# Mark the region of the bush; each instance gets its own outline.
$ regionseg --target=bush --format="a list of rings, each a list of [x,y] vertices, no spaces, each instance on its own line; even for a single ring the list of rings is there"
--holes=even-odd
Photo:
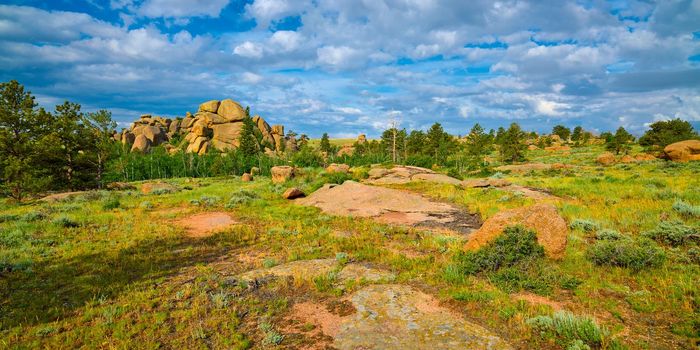
[[[694,247],[692,248],[690,248],[687,252],[688,257],[691,262],[696,264],[700,264],[700,248]]]
[[[637,271],[641,270],[648,267],[658,267],[665,261],[665,253],[657,244],[650,240],[646,239],[639,240],[606,240],[598,241],[588,249],[587,254],[588,259],[597,265],[607,265],[625,267]]]
[[[654,240],[658,242],[672,246],[678,246],[686,244],[694,240],[697,241],[700,236],[696,229],[692,227],[684,225],[681,221],[664,221],[659,223],[655,229],[642,233],[643,236]]]
[[[475,252],[466,252],[456,257],[461,271],[466,274],[476,274],[485,271],[495,271],[503,267],[509,267],[527,259],[544,257],[544,248],[538,244],[535,232],[527,229],[521,226],[512,226],[504,229],[503,233],[492,242]]]
[[[53,224],[66,228],[71,228],[80,227],[79,223],[73,220],[66,216],[63,216],[63,215],[56,218],[52,221]]]
[[[688,217],[700,217],[700,206],[694,206],[685,202],[681,200],[677,200],[671,208],[683,216]]]
[[[550,337],[557,337],[561,343],[571,345],[575,343],[581,344],[576,348],[581,349],[581,345],[586,345],[594,347],[601,347],[605,338],[609,337],[609,332],[604,328],[600,327],[594,320],[588,317],[579,317],[568,311],[559,311],[549,316],[539,316],[528,319],[525,323],[543,335]]]
[[[24,221],[29,222],[42,220],[46,218],[47,216],[46,214],[40,211],[33,211],[28,213],[27,213],[21,217],[21,220]]]
[[[202,195],[199,200],[194,199],[189,201],[191,204],[199,206],[210,207],[216,205],[221,199],[220,197],[216,196],[210,196]]]
[[[119,208],[121,205],[120,200],[118,197],[114,196],[109,198],[102,203],[102,210],[107,211]]]
[[[0,217],[0,223],[14,221],[19,219],[20,217],[19,215],[13,214],[1,214]]]
[[[338,172],[334,173],[326,173],[319,176],[314,182],[310,184],[309,192],[313,192],[320,188],[324,185],[329,183],[334,184],[341,184],[348,180],[352,180],[353,179],[351,174]]]
[[[603,230],[599,230],[596,234],[596,239],[599,240],[611,240],[613,241],[626,239],[630,239],[632,238],[628,236],[623,234],[616,230],[608,229],[601,229]]]
[[[149,210],[153,208],[153,204],[149,201],[144,201],[139,204],[139,208],[146,210]]]
[[[235,208],[242,205],[249,203],[253,200],[258,198],[258,195],[254,192],[245,189],[241,189],[234,193],[227,203],[225,207],[228,208]]]
[[[576,219],[570,224],[570,228],[573,230],[578,229],[588,233],[591,232],[596,231],[600,229],[600,224],[594,221],[582,219]]]

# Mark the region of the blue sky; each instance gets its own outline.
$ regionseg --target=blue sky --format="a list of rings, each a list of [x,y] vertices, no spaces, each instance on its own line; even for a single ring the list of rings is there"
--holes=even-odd
[[[555,124],[582,125],[589,130],[604,131],[622,126],[639,135],[650,122],[678,117],[700,126],[700,0],[636,1],[338,0],[62,0],[0,1],[0,81],[18,79],[36,95],[41,105],[50,108],[66,99],[83,104],[84,110],[109,109],[123,127],[143,113],[180,117],[207,99],[233,98],[273,123],[316,138],[324,131],[335,137],[353,137],[362,132],[376,137],[393,119],[408,129],[425,129],[438,120],[453,134],[465,134],[476,121],[491,129],[517,121],[527,130],[548,131]]]

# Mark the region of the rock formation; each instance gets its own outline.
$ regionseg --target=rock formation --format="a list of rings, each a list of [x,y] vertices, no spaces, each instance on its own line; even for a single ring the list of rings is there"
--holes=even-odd
[[[173,144],[168,148],[168,153],[174,153],[183,148],[186,152],[191,153],[205,154],[209,149],[216,149],[223,152],[239,148],[239,137],[243,128],[246,111],[240,104],[230,99],[220,101],[213,100],[202,103],[194,115],[187,111],[184,118],[171,119],[145,114],[133,123],[130,129],[125,129],[114,135],[114,139],[130,146],[132,151],[145,153],[150,151],[151,147],[157,146],[175,139],[180,140],[179,135],[187,143],[187,147]],[[296,140],[284,138],[284,127],[280,125],[271,126],[261,117],[257,115],[251,119],[261,134],[260,147],[271,153],[283,150],[282,142],[286,142],[291,148],[296,148]]]
[[[664,152],[667,158],[673,161],[684,162],[700,160],[700,140],[687,140],[674,143],[669,145],[664,148]]]

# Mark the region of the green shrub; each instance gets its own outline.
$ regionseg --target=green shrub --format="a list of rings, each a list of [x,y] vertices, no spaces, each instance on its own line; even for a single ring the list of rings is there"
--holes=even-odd
[[[596,231],[600,229],[600,224],[594,221],[582,219],[576,219],[570,224],[570,228],[576,230],[574,229],[578,229],[588,233],[591,232]]]
[[[149,201],[144,201],[139,204],[139,208],[146,210],[149,210],[153,208],[154,207],[152,203]]]
[[[610,240],[614,241],[617,240],[630,239],[630,237],[619,232],[620,231],[609,229],[601,229],[603,230],[599,230],[596,234],[596,239],[599,240]]]
[[[687,252],[688,257],[691,262],[696,264],[700,264],[700,248],[696,247],[692,247],[694,248],[690,248]]]
[[[538,244],[535,232],[527,229],[521,226],[512,226],[504,229],[503,233],[492,242],[475,252],[466,252],[456,257],[461,271],[466,274],[476,274],[485,271],[495,271],[502,267],[510,267],[523,260],[542,257],[544,256],[544,248]]]
[[[228,208],[235,208],[241,205],[247,204],[256,199],[260,197],[254,192],[246,189],[242,189],[234,192],[225,207]]]
[[[348,180],[352,180],[353,178],[351,174],[344,173],[340,172],[336,172],[334,173],[325,173],[317,177],[310,185],[309,192],[313,192],[320,188],[324,185],[329,183],[334,184],[341,184]]]
[[[38,211],[33,211],[28,213],[27,213],[21,217],[22,222],[23,221],[30,222],[44,220],[47,216],[44,212]]]
[[[642,238],[638,240],[606,240],[598,241],[591,246],[587,251],[587,256],[590,261],[597,265],[605,265],[625,267],[637,271],[649,267],[658,267],[665,261],[665,252],[656,243],[650,240]]]
[[[205,207],[209,207],[214,206],[221,200],[221,198],[217,196],[210,196],[202,195],[199,200],[191,200],[190,203],[196,205],[200,205]]]
[[[119,208],[121,205],[119,197],[113,196],[105,200],[102,204],[102,210],[107,211]]]
[[[73,228],[81,226],[78,222],[66,216],[63,215],[56,218],[52,221],[53,224],[66,228]]]
[[[686,244],[692,241],[697,241],[700,237],[700,235],[695,228],[684,225],[681,221],[666,221],[660,222],[656,228],[652,230],[644,232],[643,236],[664,244],[672,246],[678,246]]]
[[[0,217],[0,223],[13,221],[21,219],[20,218],[20,216],[15,214],[1,214]]]
[[[605,338],[609,337],[609,332],[604,328],[600,327],[593,319],[586,317],[579,317],[570,312],[564,311],[559,311],[549,316],[539,316],[528,319],[526,324],[546,337],[556,338],[562,344],[571,344],[575,342],[582,343],[589,346],[596,347],[601,347]]]
[[[687,217],[700,217],[700,206],[695,206],[687,203],[681,200],[677,200],[671,208],[680,214]]]

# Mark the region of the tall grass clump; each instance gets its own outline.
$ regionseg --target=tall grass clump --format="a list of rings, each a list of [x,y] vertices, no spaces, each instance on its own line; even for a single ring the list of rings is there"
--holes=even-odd
[[[112,196],[103,201],[102,205],[102,209],[105,211],[113,210],[119,208],[120,208],[121,204],[119,197],[115,196]]]
[[[687,217],[700,217],[700,206],[695,206],[685,202],[681,200],[677,200],[672,206],[672,209],[679,213],[681,215]]]
[[[247,204],[256,199],[259,198],[258,194],[252,191],[245,189],[241,189],[233,193],[225,207],[228,208],[235,208],[241,205]]]
[[[584,344],[591,347],[600,348],[607,342],[608,348],[621,348],[620,344],[615,340],[608,339],[610,335],[607,329],[598,325],[594,320],[588,317],[577,316],[570,312],[566,311],[559,311],[549,316],[539,316],[528,319],[526,324],[540,333],[543,338],[556,338],[560,344],[568,348],[581,349]]]

